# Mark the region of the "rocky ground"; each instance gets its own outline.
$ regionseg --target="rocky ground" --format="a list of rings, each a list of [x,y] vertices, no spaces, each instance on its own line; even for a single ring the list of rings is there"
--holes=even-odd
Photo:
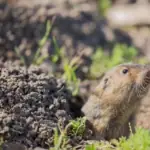
[[[72,97],[70,92],[66,89],[65,85],[62,80],[57,80],[53,77],[51,77],[39,68],[32,67],[28,69],[21,67],[17,66],[7,65],[3,66],[2,66],[0,78],[0,95],[1,99],[0,104],[0,123],[1,125],[0,132],[3,137],[3,139],[9,142],[16,142],[22,143],[28,147],[34,148],[38,146],[45,147],[52,144],[53,130],[57,126],[59,122],[63,128],[73,117],[73,114],[70,109],[69,105],[69,101]]]

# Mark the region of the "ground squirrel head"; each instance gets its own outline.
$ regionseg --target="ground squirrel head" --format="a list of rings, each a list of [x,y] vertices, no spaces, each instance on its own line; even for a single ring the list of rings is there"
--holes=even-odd
[[[118,96],[121,102],[121,98],[120,97],[124,98],[128,101],[130,101],[132,97],[133,96],[138,98],[142,98],[146,93],[148,90],[150,82],[150,67],[143,65],[127,63],[128,64],[122,64],[117,66],[113,68],[107,72],[106,73],[99,84],[96,88],[94,92],[94,93],[100,97],[104,97],[106,98],[111,96],[112,97],[111,100],[115,95],[114,99],[117,99]]]

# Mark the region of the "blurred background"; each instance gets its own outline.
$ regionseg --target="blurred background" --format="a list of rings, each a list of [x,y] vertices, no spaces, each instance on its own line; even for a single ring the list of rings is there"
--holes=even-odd
[[[32,65],[36,65],[41,66],[52,74],[58,77],[63,77],[72,91],[74,96],[79,98],[76,99],[79,107],[87,98],[95,85],[95,84],[101,77],[106,70],[120,63],[126,62],[149,63],[150,59],[150,0],[0,0],[0,60],[4,62],[8,61],[12,61],[19,65],[24,65],[28,67]],[[150,125],[145,124],[146,128]]]

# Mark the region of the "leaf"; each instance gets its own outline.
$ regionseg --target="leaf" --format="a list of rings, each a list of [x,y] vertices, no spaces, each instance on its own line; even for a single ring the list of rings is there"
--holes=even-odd
[[[96,150],[96,146],[93,144],[89,145],[86,145],[86,146],[85,150]]]

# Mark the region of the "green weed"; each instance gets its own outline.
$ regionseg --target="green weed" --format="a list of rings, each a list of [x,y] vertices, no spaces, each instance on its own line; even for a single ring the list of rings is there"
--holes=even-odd
[[[115,139],[113,139],[109,142],[110,141],[85,141],[90,144],[83,145],[84,148],[85,146],[85,150],[150,150],[150,131],[142,128],[136,128],[136,130],[135,134],[131,133],[128,139],[124,137],[119,138],[119,140]],[[77,150],[76,147],[71,147],[71,145],[69,145],[69,141],[68,130],[70,135],[70,130],[69,130],[70,128],[73,132],[72,136],[83,135],[83,133],[85,129],[85,118],[78,118],[80,119],[70,121],[70,123],[64,128],[66,129],[61,129],[59,126],[57,130],[56,128],[54,131],[54,137],[53,142],[54,140],[54,146],[49,149],[52,150],[65,150],[70,149]],[[59,133],[58,131],[59,128]]]
[[[54,54],[50,56],[50,60],[55,64],[59,61],[57,60],[61,60],[63,65],[63,78],[65,79],[70,90],[72,91],[73,95],[77,95],[79,88],[80,81],[77,77],[75,72],[79,65],[80,59],[79,57],[75,57],[70,61],[64,53],[64,49],[59,47],[58,45],[55,36],[54,38],[53,36],[52,41],[54,45]],[[39,47],[35,55],[33,63],[37,65],[41,64],[44,60],[48,58],[49,56],[40,57],[40,52],[42,48],[46,42],[48,38],[50,31],[51,33],[52,26],[48,20],[46,27],[46,32],[44,36],[39,43]]]
[[[30,62],[30,66],[32,64],[39,65],[43,63],[43,61],[49,57],[48,55],[44,56],[41,56],[41,49],[43,48],[47,41],[49,37],[52,27],[54,21],[53,19],[51,24],[50,21],[47,21],[46,26],[46,31],[43,37],[39,42],[38,44],[38,48],[35,54],[31,63]],[[15,51],[17,55],[20,59],[22,64],[26,65],[26,62],[24,56],[22,56],[18,48],[16,46]],[[54,40],[53,40],[54,42],[56,41]],[[56,49],[56,46],[55,47]]]
[[[73,95],[77,95],[78,94],[80,81],[77,77],[76,75],[76,71],[78,67],[80,64],[80,57],[77,56],[77,57],[72,58],[72,60],[70,60],[66,57],[63,57],[63,68],[64,72],[63,77],[66,81],[69,89],[71,90]]]
[[[129,138],[127,139],[124,137],[122,137],[118,140],[114,139],[110,142],[102,142],[102,141],[98,143],[97,142],[90,145],[86,145],[86,150],[150,150],[150,132],[148,130],[141,128],[137,128],[135,134],[131,134]]]
[[[83,135],[85,131],[85,126],[86,118],[77,118],[76,120],[72,120],[70,121],[71,125],[71,132],[70,130],[71,134],[71,135],[76,136],[83,136]]]
[[[105,16],[105,15],[107,11],[111,6],[111,2],[112,4],[111,0],[98,0],[98,8],[101,15]]]
[[[79,118],[76,120],[71,120],[65,128],[66,129],[62,129],[60,125],[58,123],[58,129],[56,128],[54,129],[53,144],[54,142],[53,146],[54,145],[52,148],[51,146],[49,150],[66,150],[70,148],[71,149],[70,145],[68,143],[68,132],[69,130],[69,134],[73,136],[82,136],[85,130],[85,118]],[[74,150],[76,149],[74,148],[73,148]]]
[[[110,68],[121,63],[128,62],[128,61],[132,61],[136,58],[137,54],[137,50],[134,47],[125,45],[126,44],[116,44],[113,49],[111,55],[105,54],[103,49],[102,48],[98,48],[94,54],[93,53],[92,60],[92,64],[90,68],[90,72],[91,76],[98,77],[104,72]]]
[[[50,21],[47,21],[46,26],[46,31],[43,37],[39,42],[38,44],[38,48],[34,56],[33,61],[32,63],[38,65],[42,63],[48,56],[43,56],[43,57],[40,55],[41,51],[42,47],[43,48],[47,41],[49,37],[50,32],[52,28],[52,23],[51,25]]]
[[[93,144],[89,145],[86,145],[86,148],[84,149],[89,150],[96,150],[96,146]]]
[[[63,56],[63,48],[59,48],[59,46],[58,45],[55,37],[51,38],[53,39],[54,49],[55,50],[54,54],[50,56],[50,58],[53,63],[57,63],[58,61],[59,59],[60,61],[62,54]]]
[[[137,127],[136,132],[135,134],[130,134],[132,135],[128,138],[130,139],[123,138],[125,137],[120,138],[118,143],[117,147],[123,150],[148,150],[150,149],[150,132],[147,130],[142,128],[138,128]]]
[[[33,59],[31,63],[32,64],[39,65],[43,63],[45,59],[46,60],[47,58],[51,58],[50,59],[53,63],[57,63],[61,56],[61,51],[63,51],[59,48],[55,37],[52,37],[52,42],[54,45],[54,50],[55,50],[53,55],[49,56],[48,54],[44,56],[41,55],[41,51],[44,46],[46,43],[49,37],[50,33],[51,32],[54,21],[54,20],[53,18],[52,23],[49,21],[47,21],[46,25],[46,29],[45,33],[43,37],[39,42],[38,44],[38,48],[35,54],[34,55]],[[20,54],[19,49],[15,48],[15,51],[17,55],[20,59],[23,64],[26,65],[25,58]]]
[[[66,144],[68,144],[67,131],[69,127],[70,129],[71,124],[70,123],[64,128],[66,129],[62,129],[59,124],[58,126],[58,130],[57,128],[55,129],[54,130],[54,136],[53,140],[54,142],[54,146],[49,148],[49,150],[68,150],[66,149],[70,146]],[[60,131],[60,135],[59,133]]]

